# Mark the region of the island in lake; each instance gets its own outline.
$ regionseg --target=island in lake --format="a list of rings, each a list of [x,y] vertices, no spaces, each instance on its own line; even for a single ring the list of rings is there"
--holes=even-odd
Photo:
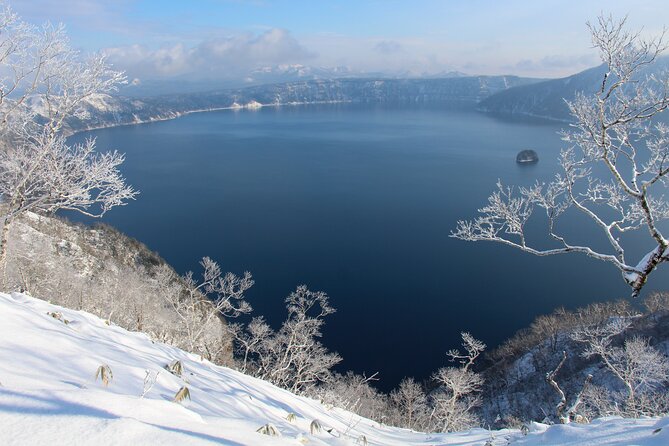
[[[530,164],[537,163],[539,160],[537,153],[533,150],[527,149],[529,150],[523,150],[518,153],[516,157],[516,162],[520,164]]]

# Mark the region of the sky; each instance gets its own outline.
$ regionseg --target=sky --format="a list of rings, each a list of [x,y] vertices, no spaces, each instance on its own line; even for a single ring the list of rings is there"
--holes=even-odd
[[[391,75],[432,75],[452,71],[470,74],[508,74],[536,77],[562,77],[599,64],[597,52],[592,49],[586,24],[602,13],[628,18],[629,26],[648,35],[658,34],[669,21],[666,0],[604,1],[592,0],[227,0],[12,0],[9,4],[25,21],[38,24],[48,21],[65,24],[73,46],[85,52],[104,51],[115,67],[126,71],[130,79],[187,79],[196,80],[239,77],[261,67],[294,64],[317,67],[345,67],[355,72],[380,73]]]

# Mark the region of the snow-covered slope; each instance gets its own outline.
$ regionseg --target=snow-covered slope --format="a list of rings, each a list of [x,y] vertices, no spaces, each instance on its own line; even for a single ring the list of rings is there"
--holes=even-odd
[[[543,118],[566,122],[574,120],[565,101],[573,101],[578,91],[590,95],[594,93],[601,87],[602,79],[607,70],[604,64],[567,77],[511,87],[492,94],[479,103],[478,108],[481,111],[498,114],[513,115],[520,115]],[[649,75],[662,77],[661,73],[669,68],[669,57],[657,58],[656,64],[650,66],[643,71],[642,77]]]
[[[597,421],[589,425],[548,426],[534,425],[527,437],[516,431],[487,431],[479,429],[457,434],[424,434],[383,426],[339,409],[325,407],[316,401],[296,396],[264,382],[202,360],[198,357],[166,345],[153,342],[143,334],[128,332],[87,313],[68,310],[25,295],[0,293],[0,445],[114,445],[185,444],[270,445],[349,445],[362,444],[385,445],[567,445],[639,445],[656,446],[669,444],[669,418],[633,420],[614,419]],[[114,375],[107,387],[94,377],[100,365],[108,365]],[[170,374],[164,366],[178,359],[184,366],[183,378]],[[182,403],[172,402],[174,395],[184,385],[189,388],[192,400]],[[159,375],[154,386],[141,398],[146,372]],[[255,432],[268,422],[276,427],[282,436],[272,437]],[[316,419],[324,429],[312,434],[309,425]]]
[[[488,96],[515,86],[531,84],[540,80],[513,76],[449,76],[444,78],[416,79],[361,78],[317,79],[249,86],[241,88],[143,97],[139,98],[99,95],[82,103],[81,116],[67,119],[67,133],[91,129],[177,118],[182,115],[195,112],[238,108],[234,104],[245,105],[254,102],[267,106],[304,104],[345,103],[412,105],[423,104],[448,104],[472,106]],[[31,107],[40,111],[41,103],[38,98]]]

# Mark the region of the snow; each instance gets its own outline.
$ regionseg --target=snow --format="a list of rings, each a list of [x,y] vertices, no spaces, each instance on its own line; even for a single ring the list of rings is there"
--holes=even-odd
[[[254,100],[252,100],[245,105],[245,108],[252,110],[256,110],[263,107],[263,104],[260,103]]]
[[[0,445],[125,445],[172,444],[195,445],[215,444],[234,445],[347,445],[364,444],[363,435],[369,445],[483,445],[487,443],[494,445],[602,445],[631,444],[654,446],[669,444],[669,418],[632,420],[620,419],[597,420],[589,425],[550,426],[534,424],[526,437],[516,430],[490,431],[479,429],[454,434],[427,434],[383,426],[340,409],[327,407],[314,400],[297,396],[264,382],[202,360],[197,356],[160,343],[154,343],[145,334],[128,332],[87,313],[70,310],[21,294],[0,294]],[[94,377],[100,365],[108,365],[114,377],[107,387]],[[154,386],[141,398],[146,370],[159,374]],[[184,368],[183,378],[171,374],[163,367],[175,360],[180,360]],[[172,402],[174,395],[184,384],[189,388],[192,399],[181,403]],[[277,427],[282,436],[272,437],[255,432],[268,422]],[[317,419],[324,429],[312,434],[309,427]],[[295,421],[288,421],[288,414],[295,414]]]
[[[88,96],[83,102],[99,112],[106,112],[121,111],[121,106],[118,100],[107,94],[96,93]]]
[[[638,263],[634,268],[638,271],[642,272],[646,270],[652,257],[657,255],[660,251],[661,248],[658,246],[646,254],[644,256]],[[639,277],[639,273],[635,272],[625,272],[623,275],[624,279],[629,283],[634,283]],[[662,252],[661,257],[665,257],[669,256],[669,248],[667,248]]]
[[[648,418],[644,419],[625,419],[614,417],[595,420],[589,424],[575,424],[547,426],[535,422],[528,436],[511,444],[520,446],[533,445],[563,445],[586,446],[613,445],[636,445],[657,446],[669,444],[669,418],[657,419]]]

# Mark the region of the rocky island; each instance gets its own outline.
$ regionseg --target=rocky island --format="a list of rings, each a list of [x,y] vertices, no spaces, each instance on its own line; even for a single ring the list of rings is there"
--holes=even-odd
[[[517,154],[516,158],[516,162],[520,164],[530,164],[537,163],[539,159],[537,153],[533,150],[522,150]]]

